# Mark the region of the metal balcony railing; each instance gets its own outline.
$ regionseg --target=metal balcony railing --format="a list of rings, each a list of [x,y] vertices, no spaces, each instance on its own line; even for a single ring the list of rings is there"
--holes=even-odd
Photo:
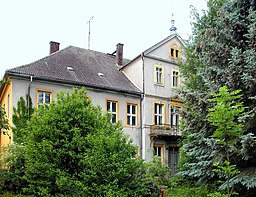
[[[181,133],[179,129],[179,126],[172,126],[169,124],[163,124],[159,125],[150,125],[150,135],[153,136],[181,136]]]

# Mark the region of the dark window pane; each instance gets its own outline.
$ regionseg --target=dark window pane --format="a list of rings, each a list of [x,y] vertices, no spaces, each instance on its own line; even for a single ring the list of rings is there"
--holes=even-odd
[[[174,55],[174,50],[175,49],[171,48],[171,57],[175,56]]]
[[[45,93],[45,103],[49,104],[50,102],[50,93]]]
[[[43,92],[38,92],[38,103],[43,103]]]
[[[177,59],[179,55],[179,51],[177,50],[176,50],[176,55]]]
[[[107,101],[107,111],[111,110],[110,109],[110,103],[111,102]]]
[[[164,105],[159,105],[159,114],[162,114],[162,106]]]
[[[132,119],[132,125],[135,126],[136,124],[136,117],[133,116]]]
[[[160,125],[164,122],[162,122],[162,118],[163,117],[159,116],[159,123]]]
[[[112,114],[112,123],[116,123],[116,114]]]
[[[130,114],[130,105],[127,105],[127,113]]]
[[[112,112],[116,112],[116,105],[118,105],[114,102],[112,102]]]
[[[132,105],[132,114],[134,114],[135,116],[136,112],[136,106],[134,105]]]
[[[130,125],[131,125],[130,118],[130,116],[127,116],[127,124]]]

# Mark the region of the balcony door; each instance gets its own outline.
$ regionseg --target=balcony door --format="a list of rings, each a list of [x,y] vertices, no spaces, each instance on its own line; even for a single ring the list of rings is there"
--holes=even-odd
[[[178,169],[178,164],[179,156],[178,147],[170,147],[169,152],[169,167],[171,168],[173,176],[174,175],[177,173]]]

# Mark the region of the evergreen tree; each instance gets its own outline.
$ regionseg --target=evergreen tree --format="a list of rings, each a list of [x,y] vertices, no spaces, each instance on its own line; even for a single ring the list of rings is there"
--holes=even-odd
[[[26,102],[23,97],[20,97],[19,101],[17,103],[17,108],[14,107],[13,110],[13,122],[14,126],[12,130],[13,130],[14,140],[17,143],[24,143],[26,137],[26,133],[24,133],[24,129],[27,127],[27,123],[30,119],[34,111],[33,107],[32,106],[32,101],[31,99],[27,94],[26,98]]]
[[[184,88],[182,92],[185,104],[184,126],[185,124],[183,147],[185,158],[183,158],[183,170],[182,175],[196,178],[200,181],[206,181],[211,182],[217,176],[213,171],[213,162],[217,159],[223,162],[223,158],[218,148],[211,137],[214,131],[214,126],[210,125],[207,120],[207,109],[214,105],[208,101],[209,96],[208,92],[216,92],[220,87],[225,85],[228,89],[232,91],[239,89],[244,93],[241,100],[247,108],[248,115],[243,117],[244,121],[243,134],[237,144],[239,152],[232,154],[231,161],[236,165],[240,172],[237,176],[232,179],[232,184],[241,184],[251,191],[256,187],[256,141],[255,137],[256,125],[256,82],[255,78],[256,74],[256,38],[256,5],[254,0],[208,0],[208,9],[201,18],[198,13],[194,12],[195,20],[192,39],[188,44],[187,53],[187,62],[181,66],[182,72],[186,80]]]
[[[6,111],[5,113],[4,107],[3,109],[0,105],[0,131],[5,133],[7,129],[8,131],[9,127],[8,121],[6,115]]]

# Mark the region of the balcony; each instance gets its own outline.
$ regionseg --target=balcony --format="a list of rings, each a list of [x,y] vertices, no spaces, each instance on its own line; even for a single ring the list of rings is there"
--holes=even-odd
[[[168,137],[169,136],[181,136],[181,133],[178,127],[179,126],[172,126],[169,124],[163,124],[159,125],[150,125],[150,136],[154,138],[155,137],[160,136],[164,137],[164,136]]]

